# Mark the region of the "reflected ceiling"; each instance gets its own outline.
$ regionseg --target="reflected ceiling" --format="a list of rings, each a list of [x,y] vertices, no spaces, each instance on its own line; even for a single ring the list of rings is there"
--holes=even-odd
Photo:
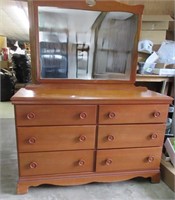
[[[27,2],[22,1],[6,0],[0,0],[0,35],[4,35],[5,36],[9,39],[24,41],[29,41],[29,28],[28,15],[28,11]]]

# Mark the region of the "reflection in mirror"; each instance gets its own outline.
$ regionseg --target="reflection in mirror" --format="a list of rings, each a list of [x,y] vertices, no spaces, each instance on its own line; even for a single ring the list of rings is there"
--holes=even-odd
[[[40,60],[41,78],[47,78],[92,79],[106,79],[129,80],[132,61],[132,54],[137,27],[137,16],[131,13],[123,12],[108,12],[90,11],[70,9],[66,9],[51,7],[41,6],[38,8],[39,14],[39,26]]]

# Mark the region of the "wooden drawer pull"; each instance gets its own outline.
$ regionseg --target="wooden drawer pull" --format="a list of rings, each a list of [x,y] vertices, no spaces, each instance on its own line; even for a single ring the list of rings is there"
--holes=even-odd
[[[156,113],[155,111],[153,115],[155,118],[160,117],[161,113],[159,111],[156,111]]]
[[[112,141],[114,141],[115,137],[112,135],[108,135],[107,138],[107,140],[111,142]]]
[[[30,120],[35,118],[35,113],[31,112],[27,114],[27,119],[29,119]]]
[[[82,142],[86,141],[87,137],[83,135],[82,134],[79,138],[79,141]]]
[[[82,112],[81,114],[80,112],[80,116],[79,114],[80,119],[84,119],[87,118],[87,113],[86,112]]]
[[[152,135],[151,133],[151,138],[152,140],[157,139],[158,135],[154,133]]]
[[[27,143],[31,144],[35,144],[36,142],[36,138],[34,137],[32,137],[28,139],[27,142]]]
[[[79,160],[78,163],[79,166],[84,166],[85,165],[85,161],[83,160]]]
[[[116,113],[114,112],[109,112],[108,116],[110,119],[114,119],[116,117]]]
[[[35,162],[31,162],[29,165],[30,168],[33,169],[37,167],[39,165]]]
[[[112,159],[106,159],[105,164],[109,166],[110,165],[112,164]]]
[[[148,162],[150,163],[154,161],[154,156],[149,156],[147,159]]]

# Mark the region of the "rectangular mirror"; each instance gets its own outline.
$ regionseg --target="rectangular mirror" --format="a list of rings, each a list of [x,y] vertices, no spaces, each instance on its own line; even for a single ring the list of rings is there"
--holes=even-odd
[[[138,29],[138,15],[130,12],[116,12],[112,11],[110,12],[86,10],[61,8],[57,7],[43,6],[38,6],[39,54],[40,58],[39,62],[40,74],[41,79],[94,79],[102,79],[126,80],[130,80],[131,71],[133,66],[135,42]]]

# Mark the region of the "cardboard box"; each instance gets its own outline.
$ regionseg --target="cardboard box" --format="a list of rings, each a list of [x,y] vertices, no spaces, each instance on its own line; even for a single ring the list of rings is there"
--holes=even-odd
[[[147,31],[143,30],[141,32],[141,36],[140,40],[150,40],[155,44],[160,44],[164,41],[166,40],[166,30],[162,31],[149,31],[151,30]]]
[[[174,21],[173,20],[169,15],[143,15],[142,20],[142,30],[168,30],[169,24],[170,21]]]
[[[155,45],[157,44],[153,45],[153,51],[156,51],[157,52],[161,46],[161,44],[159,44]]]
[[[4,68],[7,69],[9,68],[9,62],[7,61],[0,61],[0,68]]]
[[[162,153],[162,157],[161,157],[164,161],[169,162],[170,162],[170,158],[168,154],[166,153],[167,154]]]
[[[161,178],[175,193],[175,169],[170,162],[166,161],[162,159],[161,162],[160,171],[161,169]]]
[[[171,162],[175,168],[175,150],[173,146],[174,145],[175,137],[171,137],[173,138],[167,138],[164,145],[168,154],[170,158]]]
[[[139,52],[138,53],[138,62],[145,62],[146,60],[150,55],[150,54]]]
[[[175,64],[171,64],[161,63],[156,63],[155,69],[156,68],[160,68],[171,69],[175,69]]]
[[[155,69],[156,68],[162,69],[166,68],[167,64],[161,63],[156,63]]]
[[[166,38],[167,40],[171,40],[174,41],[175,39],[175,34],[174,36],[175,33],[172,31],[167,31]]]
[[[141,40],[150,40],[155,44],[160,44],[167,39],[167,29],[168,31],[170,22],[173,22],[173,19],[168,15],[143,15],[142,20],[142,25]],[[170,34],[168,34],[169,36],[168,38],[172,38],[172,35]]]
[[[169,31],[175,32],[173,31],[175,31],[175,19],[174,21],[170,21],[169,26]]]
[[[171,69],[175,69],[175,64],[170,64],[166,65],[166,68]]]

